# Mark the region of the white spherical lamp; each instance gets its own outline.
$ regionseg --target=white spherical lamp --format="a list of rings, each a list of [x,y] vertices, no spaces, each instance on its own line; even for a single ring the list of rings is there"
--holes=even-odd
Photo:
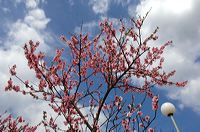
[[[169,102],[165,102],[167,103],[163,103],[161,106],[161,111],[163,115],[170,117],[174,125],[174,127],[175,127],[177,132],[180,132],[178,127],[173,117],[173,113],[174,114],[176,110],[175,106],[171,103]]]
[[[174,114],[176,110],[175,106],[171,103],[169,102],[167,102],[161,105],[161,110],[162,114],[166,116],[170,116]]]

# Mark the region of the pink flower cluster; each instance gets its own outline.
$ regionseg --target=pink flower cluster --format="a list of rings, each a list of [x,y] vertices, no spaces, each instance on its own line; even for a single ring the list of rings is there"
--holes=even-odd
[[[10,73],[12,76],[16,75],[16,65],[13,65],[11,69],[10,68]]]
[[[158,108],[158,103],[159,99],[158,96],[154,96],[152,99],[152,110],[156,111]]]
[[[25,131],[28,132],[35,132],[37,128],[37,126],[30,126],[27,124],[25,122],[21,116],[20,116],[15,119],[11,117],[13,116],[5,114],[7,113],[6,111],[4,114],[0,115],[0,131],[3,132],[9,131],[10,132],[12,131],[13,132]]]
[[[17,85],[13,85],[13,82],[11,78],[9,78],[11,79],[7,81],[7,85],[5,87],[5,91],[9,91],[14,90],[15,92],[19,92],[20,91],[20,87]]]
[[[148,128],[148,132],[154,132],[154,129],[152,128]]]
[[[122,103],[123,98],[120,96],[115,96],[115,107],[116,105],[119,109],[120,107],[121,102]]]
[[[122,125],[124,128],[126,132],[130,132],[130,130],[129,121],[124,119],[123,121],[122,119]]]

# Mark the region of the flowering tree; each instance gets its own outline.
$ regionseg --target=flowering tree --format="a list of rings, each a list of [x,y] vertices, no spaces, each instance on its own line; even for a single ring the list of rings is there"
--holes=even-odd
[[[56,117],[47,118],[48,114],[44,110],[40,125],[43,125],[46,131],[90,131],[94,132],[99,131],[147,131],[152,132],[155,130],[150,126],[156,117],[158,106],[159,96],[154,90],[156,86],[170,85],[185,86],[186,82],[173,82],[168,79],[175,74],[175,70],[167,73],[162,69],[164,60],[162,56],[165,47],[171,44],[171,40],[159,47],[153,47],[148,43],[157,40],[157,35],[158,27],[147,37],[143,40],[142,31],[142,27],[146,17],[140,17],[137,20],[131,19],[132,24],[131,28],[127,26],[120,20],[121,25],[119,29],[114,28],[113,24],[107,21],[100,23],[100,33],[91,40],[87,34],[81,33],[77,35],[72,35],[70,40],[64,37],[66,36],[61,36],[61,40],[65,43],[67,52],[63,49],[57,49],[55,57],[50,62],[45,60],[45,54],[36,50],[40,42],[29,41],[24,47],[24,51],[28,64],[29,68],[34,70],[38,81],[38,85],[31,84],[29,80],[24,80],[16,74],[16,65],[10,68],[11,77],[5,89],[7,91],[11,91],[20,92],[24,95],[29,95],[36,99],[45,100],[57,115]],[[12,77],[18,78],[24,85],[23,87],[13,84]],[[64,117],[63,124],[65,128],[61,128],[57,122],[59,117]],[[152,112],[146,113],[143,110],[150,107]],[[34,131],[38,126],[26,128]],[[21,118],[17,118],[18,122],[21,122]],[[145,104],[149,99],[151,103]],[[67,61],[65,58],[67,55]]]

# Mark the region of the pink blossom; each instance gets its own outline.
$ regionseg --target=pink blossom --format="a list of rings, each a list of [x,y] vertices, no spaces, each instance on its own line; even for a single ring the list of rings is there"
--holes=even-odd
[[[122,120],[122,125],[125,129],[127,127],[128,123],[128,121],[126,120]]]
[[[148,116],[145,116],[145,120],[147,123],[150,119],[150,116],[146,115]]]
[[[46,81],[42,79],[43,80],[40,80],[39,86],[39,90],[43,90],[43,88],[47,86]]]
[[[148,132],[154,132],[154,129],[152,128],[148,128]]]
[[[73,65],[77,65],[79,62],[79,60],[78,59],[74,59],[72,63]]]
[[[143,113],[140,111],[138,111],[137,114],[138,116],[142,116]]]
[[[154,96],[152,99],[152,110],[154,110],[154,111],[158,109],[158,96]]]
[[[27,88],[29,84],[29,81],[27,79],[24,83]]]
[[[18,120],[20,123],[23,122],[23,118],[20,116]]]
[[[185,82],[177,82],[176,85],[178,87],[185,87],[183,86],[187,85],[187,81],[183,81]]]
[[[122,102],[123,99],[120,95],[119,100],[119,102]]]
[[[13,86],[13,82],[11,78],[7,81],[7,86],[5,87],[5,91],[10,90],[11,90]]]
[[[13,86],[13,90],[16,90],[14,91],[19,92],[20,91],[20,87],[18,86]]]
[[[132,122],[136,122],[136,118],[134,118],[133,117]]]
[[[132,115],[132,113],[130,111],[127,113],[127,117],[131,117]]]
[[[78,39],[74,36],[72,36],[71,39],[74,45],[78,44]]]
[[[10,72],[12,76],[16,75],[16,71],[15,71],[16,69],[16,65],[13,65],[11,69],[10,68]]]
[[[66,42],[67,40],[65,36],[63,35],[61,35],[60,38],[61,40]]]
[[[143,123],[139,123],[139,127],[143,128],[144,126],[144,124]]]
[[[120,102],[121,103],[123,99],[121,96],[115,96],[115,105],[118,106],[119,106]]]
[[[142,20],[140,19],[139,18],[136,22],[135,26],[138,28],[141,28],[142,24]]]

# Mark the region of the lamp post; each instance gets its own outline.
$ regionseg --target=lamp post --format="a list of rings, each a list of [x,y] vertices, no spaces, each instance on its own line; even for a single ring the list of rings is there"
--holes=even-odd
[[[173,117],[173,113],[174,114],[176,110],[175,106],[171,103],[169,102],[167,102],[161,105],[161,111],[163,115],[170,117],[174,125],[174,127],[175,127],[177,132],[180,132],[178,127]]]

